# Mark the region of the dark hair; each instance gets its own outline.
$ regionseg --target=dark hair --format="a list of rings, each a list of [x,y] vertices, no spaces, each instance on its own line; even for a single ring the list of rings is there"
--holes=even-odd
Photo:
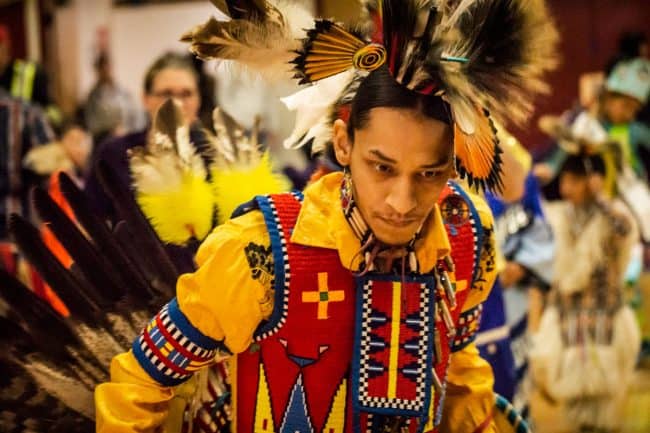
[[[110,59],[107,53],[103,52],[99,54],[95,60],[94,65],[95,69],[100,69],[105,67],[110,64]]]
[[[618,41],[618,52],[610,59],[605,68],[605,75],[609,76],[614,69],[619,63],[641,56],[641,48],[643,44],[647,44],[648,40],[645,34],[640,31],[628,31],[620,34]]]
[[[641,56],[641,46],[649,41],[646,36],[642,31],[632,31],[630,32],[625,32],[619,37],[618,44],[619,54],[629,59]]]
[[[397,83],[385,65],[372,72],[362,81],[352,102],[348,126],[348,135],[353,139],[355,130],[364,128],[368,124],[370,111],[374,108],[384,107],[414,109],[420,112],[427,117],[441,121],[449,125],[452,123],[450,106],[441,97],[424,95],[410,90]]]
[[[178,69],[185,70],[192,74],[198,85],[198,75],[191,60],[188,56],[172,52],[167,52],[155,60],[153,64],[147,70],[144,81],[144,90],[147,94],[151,93],[155,77],[162,71],[166,69]]]
[[[605,175],[605,164],[603,158],[598,155],[569,155],[561,167],[560,173],[570,173],[577,176],[583,177],[587,177],[588,174],[596,174]]]

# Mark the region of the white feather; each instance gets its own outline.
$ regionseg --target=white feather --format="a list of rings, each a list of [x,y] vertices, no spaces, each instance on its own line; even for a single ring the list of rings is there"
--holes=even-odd
[[[476,130],[476,111],[468,101],[460,97],[455,98],[450,98],[450,105],[452,109],[454,121],[465,134],[470,135],[474,134]]]
[[[177,152],[182,161],[191,166],[191,162],[196,153],[195,149],[193,145],[190,140],[189,131],[189,126],[185,125],[176,128],[176,140],[178,147]]]
[[[314,16],[301,5],[295,2],[283,1],[275,1],[273,2],[279,10],[283,11],[284,18],[290,33],[295,39],[303,39],[306,35],[306,29],[312,28],[314,21]]]
[[[182,160],[172,151],[164,151],[155,155],[134,152],[131,156],[130,163],[131,172],[135,189],[142,193],[154,194],[173,189],[181,185],[184,173],[191,171],[198,177],[205,177],[206,173],[204,164],[200,156],[195,154],[191,156],[190,161],[186,162]]]
[[[292,149],[298,148],[305,144],[310,137],[317,137],[316,130],[322,132],[327,129],[322,124],[330,122],[330,111],[340,96],[353,79],[355,75],[354,70],[350,70],[322,80],[293,94],[280,99],[290,111],[296,111],[296,121],[294,129],[291,134],[284,142],[285,148]],[[299,140],[304,136],[305,140]]]
[[[218,107],[213,110],[213,125],[217,135],[211,141],[216,150],[218,155],[228,162],[234,162],[235,158],[235,153],[234,144],[231,140],[229,131],[221,109]]]

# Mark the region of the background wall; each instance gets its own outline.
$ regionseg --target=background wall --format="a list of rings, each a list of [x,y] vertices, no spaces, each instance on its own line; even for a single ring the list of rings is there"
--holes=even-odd
[[[22,1],[0,1],[0,24],[7,26],[9,30],[12,41],[12,49],[14,53],[22,58],[26,57],[26,38],[24,14],[24,5]]]
[[[555,17],[561,36],[560,53],[563,61],[559,69],[549,76],[549,82],[552,87],[552,94],[538,102],[536,114],[527,128],[517,130],[517,135],[525,145],[541,153],[548,145],[547,139],[537,130],[536,120],[540,113],[558,113],[568,108],[577,101],[579,76],[584,73],[603,69],[617,50],[618,36],[625,31],[645,31],[646,37],[650,37],[650,1],[646,0],[546,0]]]
[[[180,34],[217,12],[209,1],[183,1],[134,6],[115,6],[111,0],[68,0],[65,7],[57,9],[51,22],[42,25],[51,27],[44,33],[49,35],[43,46],[45,61],[51,63],[55,95],[65,110],[69,111],[85,97],[94,80],[92,64],[101,44],[107,44],[112,55],[117,79],[139,99],[142,73],[146,67],[156,56],[169,49],[186,50],[177,40]],[[536,115],[526,127],[513,130],[525,145],[540,152],[545,148],[546,140],[537,130],[536,119],[540,113],[560,112],[570,107],[577,99],[578,78],[583,73],[601,69],[615,53],[619,34],[625,30],[650,31],[650,0],[546,0],[557,21],[562,36],[561,51],[563,62],[559,70],[550,75],[549,80],[553,88],[552,94],[538,102]],[[10,26],[16,55],[26,56],[24,8],[23,1],[0,0],[0,22]],[[323,17],[340,17],[345,20],[353,19],[359,9],[354,0],[300,0]],[[269,93],[249,92],[253,97],[244,105],[240,93],[223,88],[221,94],[232,93],[233,105],[242,104],[242,111],[252,111],[269,100]]]

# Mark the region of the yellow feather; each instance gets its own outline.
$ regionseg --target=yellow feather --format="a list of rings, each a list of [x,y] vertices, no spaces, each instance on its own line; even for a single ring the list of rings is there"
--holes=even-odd
[[[214,190],[214,197],[218,210],[218,223],[221,224],[227,220],[238,206],[250,200],[257,195],[261,195],[285,192],[290,189],[290,181],[284,176],[273,172],[269,155],[266,151],[255,165],[245,165],[231,164],[213,169],[212,174],[212,179]]]
[[[185,244],[193,237],[199,240],[204,239],[209,233],[213,225],[214,199],[211,186],[204,178],[193,175],[189,170],[181,175],[180,182],[176,187],[154,193],[148,193],[136,192],[136,201],[160,238],[163,242],[181,245]]]

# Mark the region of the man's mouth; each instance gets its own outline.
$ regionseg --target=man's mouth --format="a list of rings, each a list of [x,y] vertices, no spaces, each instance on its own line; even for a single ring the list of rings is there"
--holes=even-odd
[[[417,218],[401,218],[397,219],[380,216],[378,217],[381,221],[386,224],[394,227],[401,228],[407,227],[417,222]]]

